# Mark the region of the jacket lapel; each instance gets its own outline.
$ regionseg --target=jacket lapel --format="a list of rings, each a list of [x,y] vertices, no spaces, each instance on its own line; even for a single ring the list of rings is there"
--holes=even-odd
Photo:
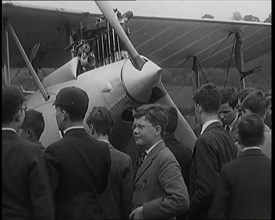
[[[156,157],[157,155],[160,151],[162,149],[166,146],[165,145],[164,141],[162,141],[156,145],[151,152],[147,155],[145,159],[139,168],[136,175],[134,183],[135,184],[146,170],[149,168],[153,161]]]

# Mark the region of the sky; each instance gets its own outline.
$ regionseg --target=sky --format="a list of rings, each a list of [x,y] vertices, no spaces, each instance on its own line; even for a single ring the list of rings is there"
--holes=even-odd
[[[230,0],[232,1],[224,0],[185,0],[177,1],[173,0],[167,1],[162,0],[160,1],[156,0],[152,1],[146,0],[139,0],[135,1],[111,1],[110,3],[113,8],[116,8],[123,13],[129,10],[133,11],[134,16],[170,17],[177,18],[201,18],[205,13],[213,15],[216,20],[231,20],[233,13],[237,11],[241,13],[242,16],[251,15],[258,17],[260,21],[264,21],[268,17],[271,12],[271,0],[255,0],[251,1],[245,0]],[[20,1],[24,4],[31,4],[50,7],[87,11],[93,13],[101,13],[93,1]]]

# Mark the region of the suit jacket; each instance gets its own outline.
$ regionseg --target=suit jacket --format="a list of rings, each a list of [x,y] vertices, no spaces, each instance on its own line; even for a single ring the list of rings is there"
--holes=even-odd
[[[132,203],[133,209],[143,205],[143,214],[145,219],[166,218],[170,218],[185,212],[189,206],[189,198],[187,189],[180,171],[180,167],[174,156],[171,152],[165,145],[164,140],[155,146],[145,159],[138,170],[134,182],[134,190]]]
[[[166,145],[174,155],[176,159],[180,166],[182,175],[186,185],[189,190],[189,174],[192,158],[192,153],[191,149],[186,146],[181,142],[176,139],[173,133],[169,133],[169,134],[164,135],[163,139],[164,139]]]
[[[128,219],[131,210],[132,192],[132,162],[130,156],[116,149],[109,143],[109,147],[111,159],[111,168],[107,188],[101,196],[101,202],[104,213],[104,219]]]
[[[232,161],[223,167],[220,177],[220,181],[216,191],[214,200],[209,214],[211,218],[220,219],[271,219],[271,198],[272,194],[271,187],[271,159],[267,157],[258,149],[250,149],[241,153],[238,159]]]
[[[223,165],[236,158],[237,156],[237,149],[229,133],[225,131],[220,122],[214,122],[207,127],[203,133],[197,138],[193,152],[192,158],[192,162],[190,172],[190,193],[189,193],[191,202],[190,204],[190,208],[188,212],[188,216],[192,219],[196,219],[203,218],[207,217],[207,214],[213,199],[214,189],[218,179],[219,174]]]
[[[2,133],[2,219],[9,220],[33,220],[37,219],[46,220],[50,220],[54,219],[54,212],[53,201],[51,194],[45,163],[39,146],[25,140],[12,131],[8,130],[4,130]]]
[[[62,219],[67,220],[82,219],[80,220],[103,219],[103,212],[100,205],[99,196],[106,188],[108,182],[108,178],[110,170],[110,152],[107,144],[99,141],[89,136],[89,134],[83,129],[71,129],[65,133],[62,139],[52,144],[46,148],[44,156],[46,161],[50,181],[56,205],[56,220]]]

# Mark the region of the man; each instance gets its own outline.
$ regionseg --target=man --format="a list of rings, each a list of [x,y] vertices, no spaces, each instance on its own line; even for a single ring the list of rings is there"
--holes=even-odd
[[[47,147],[45,151],[45,158],[51,185],[56,205],[56,220],[65,219],[69,219],[74,220],[79,219],[83,220],[98,219],[103,219],[103,212],[100,205],[99,199],[99,195],[103,193],[107,186],[110,169],[110,152],[106,143],[100,142],[89,136],[83,126],[83,120],[88,109],[89,99],[87,93],[82,89],[75,87],[66,87],[59,91],[53,104],[56,110],[56,118],[59,130],[64,133],[63,138]]]
[[[144,147],[145,150],[142,154],[141,162],[134,180],[134,190],[132,202],[132,208],[133,210],[129,217],[133,219],[152,219],[171,218],[175,219],[177,215],[183,214],[189,208],[189,198],[187,188],[182,177],[179,164],[173,154],[165,145],[163,139],[163,135],[167,125],[167,118],[164,106],[148,104],[140,107],[133,111],[134,122],[133,125],[133,133],[137,146]]]
[[[177,127],[178,117],[177,109],[171,106],[167,106],[166,108],[168,121],[168,124],[164,133],[163,139],[166,145],[174,155],[181,168],[181,172],[186,185],[189,190],[189,172],[192,159],[192,153],[191,149],[186,146],[181,142],[176,139],[174,133]]]
[[[229,133],[225,131],[218,119],[218,113],[221,103],[221,94],[217,87],[211,83],[202,86],[197,90],[194,96],[195,108],[195,113],[198,120],[203,126],[202,127],[201,135],[197,138],[193,152],[190,173],[190,208],[188,212],[188,217],[191,219],[195,219],[206,218],[213,198],[214,189],[218,179],[218,176],[223,165],[237,157],[237,150],[232,138]]]
[[[30,141],[39,145],[41,149],[43,154],[44,154],[45,148],[39,140],[44,130],[45,124],[44,119],[42,113],[37,111],[33,109],[30,109],[26,111],[24,120],[22,125],[20,129],[19,130],[19,135],[25,139]]]
[[[101,202],[104,214],[104,219],[128,219],[131,210],[132,190],[132,162],[130,156],[116,149],[110,144],[109,139],[112,131],[113,125],[113,121],[111,115],[106,107],[94,107],[86,120],[89,130],[90,135],[100,141],[107,143],[109,147],[111,159],[111,168],[109,177],[108,186],[104,193],[101,196]]]
[[[222,169],[213,204],[211,205],[210,216],[213,219],[271,219],[271,202],[272,198],[271,173],[271,159],[265,156],[261,150],[261,146],[264,141],[264,125],[261,117],[257,114],[251,113],[251,114],[244,116],[241,120],[238,127],[240,143],[241,143],[242,151],[238,158],[225,165]]]
[[[17,133],[23,122],[25,115],[26,106],[23,103],[25,100],[20,90],[16,86],[10,85],[12,86],[2,86],[2,219],[13,220],[32,220],[36,219],[45,220],[54,220],[54,213],[53,202],[50,191],[46,168],[41,151],[37,145],[21,138]]]
[[[237,109],[235,108],[237,104],[238,100],[237,101],[236,95],[233,88],[225,88],[220,90],[222,96],[220,109],[219,110],[219,118],[221,121],[224,128],[230,133],[234,140],[235,143],[238,140],[237,127],[239,120],[239,113]]]
[[[251,113],[255,113],[261,116],[262,120],[264,120],[269,104],[267,99],[263,91],[259,90],[255,90],[255,91],[246,96],[241,105],[241,109],[242,109],[244,115]],[[271,158],[271,150],[272,146],[271,145],[271,140],[272,136],[271,130],[268,126],[264,124],[264,134],[265,138],[264,142],[261,147],[263,152],[267,157]]]

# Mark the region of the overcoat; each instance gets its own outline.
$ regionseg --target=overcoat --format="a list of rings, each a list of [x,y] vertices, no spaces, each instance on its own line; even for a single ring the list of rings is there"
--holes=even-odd
[[[82,220],[103,219],[103,212],[101,206],[100,207],[99,195],[103,193],[107,185],[111,162],[108,144],[98,141],[92,137],[82,128],[76,128],[67,131],[64,135],[62,139],[52,144],[46,148],[44,156],[45,158],[52,190],[54,197],[56,207],[56,220],[67,220],[68,219],[73,220],[80,219]]]

